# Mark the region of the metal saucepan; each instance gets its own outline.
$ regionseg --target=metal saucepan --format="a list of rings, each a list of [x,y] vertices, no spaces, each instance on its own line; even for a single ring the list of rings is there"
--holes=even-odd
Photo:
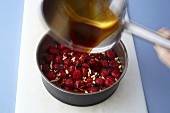
[[[91,48],[93,48],[91,52],[92,53],[96,53],[100,52],[105,51],[110,48],[114,45],[119,41],[121,37],[121,33],[125,30],[127,30],[131,33],[140,37],[146,40],[162,46],[168,48],[170,48],[170,40],[167,39],[161,36],[157,33],[147,28],[137,24],[130,22],[126,21],[124,17],[125,17],[126,9],[126,0],[85,0],[81,1],[77,0],[44,0],[42,4],[42,12],[45,20],[48,25],[53,33],[50,34],[54,37],[55,41],[56,40],[63,43],[67,46],[74,45],[75,49],[79,51],[87,51],[90,47],[85,46],[80,44],[72,44],[72,41],[69,36],[69,32],[70,20],[67,15],[63,12],[63,1],[69,2],[73,7],[72,8],[79,11],[80,9],[80,16],[83,12],[85,15],[84,17],[86,22],[86,16],[88,16],[92,13],[91,12],[87,10],[96,11],[104,10],[101,8],[106,7],[113,13],[117,16],[120,22],[120,26],[113,32],[108,35],[106,39],[103,40],[94,47]],[[89,3],[94,5],[92,8],[89,4]],[[87,32],[89,33],[94,32],[92,33],[97,33],[90,30],[92,32]],[[74,18],[77,15],[73,15]],[[92,42],[90,40],[86,42]],[[84,43],[86,43],[85,42],[81,41]],[[99,14],[100,16],[100,11]]]
[[[45,34],[39,42],[36,52],[36,55],[37,65],[42,76],[42,80],[45,86],[49,93],[57,99],[63,102],[71,105],[80,106],[87,106],[99,103],[105,100],[109,97],[115,92],[118,87],[121,80],[124,76],[126,72],[128,65],[128,57],[126,49],[122,41],[121,41],[118,43],[112,48],[116,53],[120,60],[120,62],[122,66],[122,73],[120,77],[114,84],[107,88],[101,91],[99,91],[95,93],[73,93],[62,89],[56,86],[49,81],[43,73],[40,67],[41,64],[43,64],[43,59],[46,54],[47,48],[52,45],[56,45],[56,40],[50,36],[47,36],[51,34],[51,33],[50,31],[46,34]]]

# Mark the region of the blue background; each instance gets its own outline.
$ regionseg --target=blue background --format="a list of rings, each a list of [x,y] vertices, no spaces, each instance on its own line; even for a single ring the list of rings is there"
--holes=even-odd
[[[155,50],[154,52],[153,45],[149,42],[147,42],[136,37],[134,37],[135,44],[138,61],[144,90],[146,100],[148,108],[149,113],[170,113],[170,69],[169,69],[162,64],[157,57]],[[128,0],[128,5],[129,15],[131,20],[143,25],[156,31],[162,27],[166,27],[170,29],[170,1],[168,0]]]
[[[22,24],[23,10],[24,4],[24,0],[0,0],[0,113],[14,113],[15,107],[15,101],[17,85],[18,68],[19,60],[20,42],[21,38]]]
[[[15,109],[16,94],[17,86],[18,67],[19,63],[20,44],[21,38],[22,25],[22,21],[24,5],[24,0],[10,0],[12,1],[4,0],[0,0],[0,113],[14,113]],[[153,44],[145,41],[135,36],[134,37],[135,45],[139,66],[145,95],[148,109],[149,113],[170,113],[170,69],[169,69],[161,63],[157,57],[155,50],[153,48]],[[130,19],[136,22],[154,30],[158,30],[159,28],[164,27],[170,28],[170,0],[128,0],[128,8]]]

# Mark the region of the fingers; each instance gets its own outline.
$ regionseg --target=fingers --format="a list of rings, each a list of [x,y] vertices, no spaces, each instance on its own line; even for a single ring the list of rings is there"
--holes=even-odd
[[[158,57],[160,60],[162,62],[167,66],[170,68],[170,50],[165,48],[158,45],[155,45],[154,49],[155,49],[158,55]],[[166,28],[160,28],[162,29],[158,30],[158,33],[166,38],[170,39],[170,30],[169,30]]]
[[[167,49],[160,46],[156,46],[154,47],[157,53],[158,57],[162,63],[163,63],[168,67],[170,68],[170,50]]]
[[[166,28],[160,28],[162,29],[158,30],[158,33],[166,38],[170,39],[170,30]]]

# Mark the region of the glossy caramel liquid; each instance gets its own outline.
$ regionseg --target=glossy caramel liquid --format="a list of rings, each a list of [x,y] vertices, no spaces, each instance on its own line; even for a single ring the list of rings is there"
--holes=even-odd
[[[69,26],[68,24],[69,30],[69,35],[71,40],[73,44],[87,47],[90,49],[94,48],[96,46],[100,43],[111,34],[118,29],[120,25],[118,17],[109,9],[109,0],[64,0],[64,9],[66,13],[67,16],[68,14],[69,21],[68,19]]]

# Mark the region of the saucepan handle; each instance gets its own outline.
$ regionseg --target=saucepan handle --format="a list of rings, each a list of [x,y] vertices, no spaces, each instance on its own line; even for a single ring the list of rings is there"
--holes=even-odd
[[[155,44],[157,44],[166,48],[170,49],[170,40],[169,40],[166,38],[165,38],[156,32],[152,30],[137,24],[132,22],[129,22],[125,21],[124,24],[124,28],[130,32],[131,33],[139,37],[151,42]]]

